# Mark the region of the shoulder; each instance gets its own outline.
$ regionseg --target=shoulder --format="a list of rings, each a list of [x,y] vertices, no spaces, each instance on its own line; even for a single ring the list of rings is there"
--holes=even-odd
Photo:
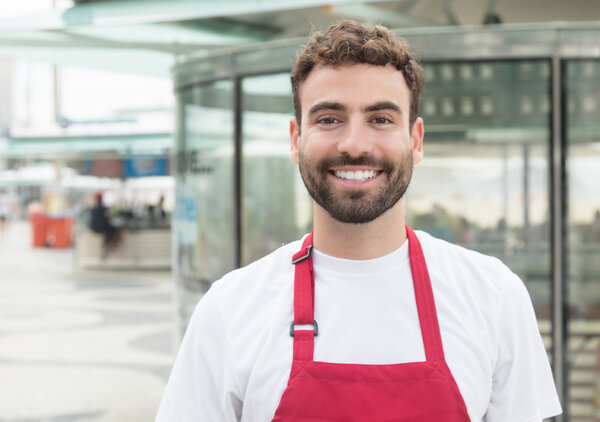
[[[421,243],[427,264],[436,301],[440,306],[442,318],[450,314],[458,319],[467,319],[479,327],[474,328],[488,331],[491,337],[487,340],[495,343],[494,337],[498,329],[499,320],[516,310],[510,307],[516,308],[533,318],[531,299],[524,283],[511,269],[498,259],[436,238],[420,230],[417,235]]]
[[[291,243],[284,245],[271,253],[248,265],[232,271],[223,276],[222,278],[214,282],[210,289],[214,295],[221,297],[238,294],[235,292],[243,292],[247,294],[254,290],[261,290],[266,288],[278,286],[289,278],[289,274],[293,271],[292,256],[301,248],[301,241],[298,240]]]
[[[450,260],[457,264],[482,268],[494,271],[505,272],[510,272],[510,269],[497,258],[454,244],[448,242],[434,237],[423,231],[415,231],[421,243],[426,258],[431,258],[437,260]]]
[[[503,289],[518,290],[524,285],[516,274],[498,258],[486,255],[479,252],[462,247],[434,237],[423,231],[416,231],[417,235],[421,243],[430,272],[443,277],[450,278],[460,277],[466,283],[470,283],[477,287],[489,289],[498,294],[502,294]]]
[[[270,312],[271,317],[290,300],[293,289],[293,274],[292,256],[300,249],[301,241],[295,241],[281,247],[262,258],[246,266],[227,273],[221,278],[213,283],[207,293],[201,299],[197,307],[202,308],[211,308],[214,312],[218,312],[219,316],[226,328],[236,330],[240,327],[256,324],[256,328],[264,326]]]
[[[288,333],[289,322],[293,320],[293,275],[292,256],[301,247],[298,241],[283,246],[270,254],[244,267],[232,271],[213,283],[208,291],[199,301],[188,326],[189,337],[199,345],[198,349],[209,347],[215,342],[222,344],[221,348],[231,359],[231,370],[241,391],[246,386],[257,359],[264,350],[274,350],[279,346],[273,342],[282,337],[271,333]],[[211,326],[203,329],[207,325]]]
[[[446,317],[455,322],[468,320],[474,330],[487,333],[485,336],[494,350],[498,341],[502,341],[500,331],[502,326],[513,320],[521,320],[522,328],[515,322],[513,329],[518,331],[524,329],[525,319],[534,326],[536,319],[529,292],[521,279],[511,269],[498,259],[436,238],[420,230],[417,235],[421,243],[427,264],[436,301],[439,306],[442,319]]]

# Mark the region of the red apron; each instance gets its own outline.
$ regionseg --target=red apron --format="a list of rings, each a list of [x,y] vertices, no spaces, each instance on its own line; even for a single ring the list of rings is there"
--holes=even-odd
[[[426,361],[421,362],[381,365],[357,364],[341,364],[313,361],[314,336],[318,334],[318,327],[314,319],[314,275],[311,256],[312,244],[312,232],[305,240],[301,250],[292,258],[295,265],[294,298],[294,321],[289,329],[293,339],[293,361],[289,381],[272,421],[383,422],[399,421],[424,422],[457,422],[470,421],[464,402],[456,383],[445,361],[433,294],[426,264],[420,244],[414,232],[407,226],[410,262]],[[299,325],[311,325],[310,329],[300,329]]]

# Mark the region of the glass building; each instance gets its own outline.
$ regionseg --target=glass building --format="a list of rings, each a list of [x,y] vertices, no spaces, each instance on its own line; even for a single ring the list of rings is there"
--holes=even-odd
[[[420,110],[425,122],[424,160],[416,168],[405,202],[409,224],[444,239],[500,258],[522,278],[530,292],[566,413],[559,420],[582,421],[600,420],[600,48],[600,25],[541,25],[474,28],[437,28],[400,31],[421,57],[426,73],[426,86]],[[182,329],[199,297],[223,274],[256,259],[311,230],[312,206],[295,166],[289,160],[289,118],[293,113],[289,75],[295,54],[304,40],[289,40],[182,60],[174,70],[177,105],[176,165],[175,270]]]

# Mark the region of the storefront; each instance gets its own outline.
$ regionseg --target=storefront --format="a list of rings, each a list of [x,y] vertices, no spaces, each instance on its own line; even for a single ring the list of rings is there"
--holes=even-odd
[[[420,107],[425,123],[425,159],[416,169],[405,201],[409,224],[448,240],[500,258],[524,280],[533,300],[569,421],[589,421],[600,415],[600,403],[595,402],[600,376],[600,125],[600,26],[592,24],[405,30],[400,32],[418,52],[426,70],[426,87]],[[189,57],[174,68],[177,103],[176,167],[175,266],[182,329],[199,297],[224,273],[250,262],[311,230],[312,206],[295,166],[289,160],[288,119],[293,114],[289,73],[295,53],[304,40],[294,40],[229,51],[208,57]]]

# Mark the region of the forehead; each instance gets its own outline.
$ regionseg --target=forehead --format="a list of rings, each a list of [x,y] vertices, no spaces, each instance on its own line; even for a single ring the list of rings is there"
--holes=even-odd
[[[350,105],[368,105],[374,102],[388,101],[396,103],[403,109],[408,106],[410,93],[402,73],[390,64],[383,66],[364,64],[354,64],[334,67],[330,66],[318,65],[314,67],[299,88],[299,96],[303,111],[317,103],[323,101],[335,101]]]

